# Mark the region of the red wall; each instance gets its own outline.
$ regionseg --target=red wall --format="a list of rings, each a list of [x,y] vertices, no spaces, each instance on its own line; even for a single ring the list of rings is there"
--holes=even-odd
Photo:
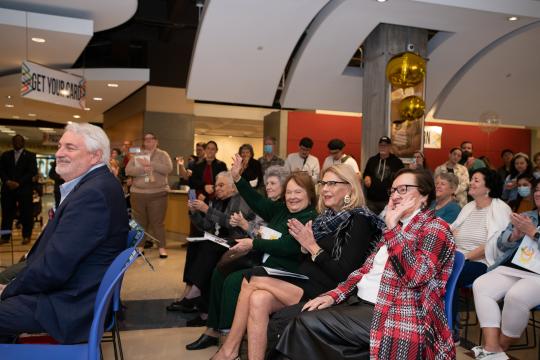
[[[297,152],[300,139],[304,137],[310,137],[314,142],[314,146],[310,154],[317,156],[322,167],[324,160],[329,154],[327,146],[328,141],[335,138],[339,138],[345,142],[344,152],[356,159],[360,167],[361,151],[362,127],[361,117],[343,116],[319,114],[312,112],[288,112],[288,125],[287,154]]]
[[[425,149],[425,155],[428,162],[428,167],[432,169],[448,160],[449,150],[454,147],[459,147],[462,142],[466,140],[473,142],[473,152],[475,157],[479,157],[483,155],[487,156],[493,165],[497,167],[502,165],[500,154],[503,149],[508,148],[516,152],[523,152],[530,155],[531,147],[531,133],[529,129],[499,128],[489,134],[481,129],[479,125],[471,125],[451,124],[431,122],[426,122],[426,125],[440,126],[443,128],[441,144],[441,149]]]

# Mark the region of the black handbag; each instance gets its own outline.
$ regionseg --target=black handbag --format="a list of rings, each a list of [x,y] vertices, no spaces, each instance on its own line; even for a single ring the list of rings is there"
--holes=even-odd
[[[262,258],[263,254],[259,251],[251,249],[243,251],[234,250],[227,250],[221,257],[217,264],[218,269],[224,276],[228,276],[231,273],[239,270],[252,268],[252,267],[260,265],[262,262]]]

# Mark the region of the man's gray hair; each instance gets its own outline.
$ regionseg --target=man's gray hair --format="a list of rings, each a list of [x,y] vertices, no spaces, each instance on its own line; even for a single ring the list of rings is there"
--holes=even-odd
[[[229,185],[233,187],[235,193],[237,192],[237,188],[236,188],[234,180],[230,171],[221,171],[223,172],[219,172],[216,176],[216,181],[218,177],[222,177],[226,182]]]
[[[94,152],[100,149],[102,153],[101,162],[107,164],[109,163],[110,155],[110,142],[108,137],[102,128],[88,123],[76,123],[74,122],[69,124],[65,127],[65,131],[69,131],[82,136],[84,139],[85,144],[89,152]]]

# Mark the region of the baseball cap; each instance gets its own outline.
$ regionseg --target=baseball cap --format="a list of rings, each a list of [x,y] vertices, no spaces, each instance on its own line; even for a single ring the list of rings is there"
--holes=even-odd
[[[378,144],[384,143],[389,144],[391,144],[391,140],[390,137],[386,136],[384,136],[380,138]]]

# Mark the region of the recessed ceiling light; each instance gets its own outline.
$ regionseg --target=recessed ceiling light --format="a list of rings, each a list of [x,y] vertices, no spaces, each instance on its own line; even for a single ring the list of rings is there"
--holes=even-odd
[[[79,119],[81,116],[79,115],[73,115],[73,118]]]
[[[5,107],[9,108],[13,108],[15,106],[12,104],[5,104]]]
[[[520,19],[516,16],[511,16],[506,20],[511,21],[516,21]]]
[[[92,109],[88,107],[85,107],[84,109],[85,111],[89,111]]]
[[[54,132],[56,131],[52,128],[43,127],[39,127],[38,129],[43,132]]]
[[[70,121],[67,121],[67,124],[72,124],[74,122]]]
[[[68,96],[70,94],[69,90],[65,89],[63,89],[59,91],[61,95]]]
[[[35,37],[33,37],[30,39],[34,42],[39,43],[44,43],[47,41],[43,38]]]
[[[108,83],[107,86],[112,88],[116,88],[120,86],[116,83]]]
[[[11,95],[7,95],[6,97],[7,99],[11,99],[13,97]]]
[[[28,116],[33,117],[38,116],[34,113],[28,113]]]
[[[388,0],[376,0],[377,2],[382,3],[386,2]]]
[[[93,100],[96,101],[101,101],[104,100],[100,97],[93,97]]]
[[[15,119],[20,119],[20,116],[14,115],[11,117]]]

